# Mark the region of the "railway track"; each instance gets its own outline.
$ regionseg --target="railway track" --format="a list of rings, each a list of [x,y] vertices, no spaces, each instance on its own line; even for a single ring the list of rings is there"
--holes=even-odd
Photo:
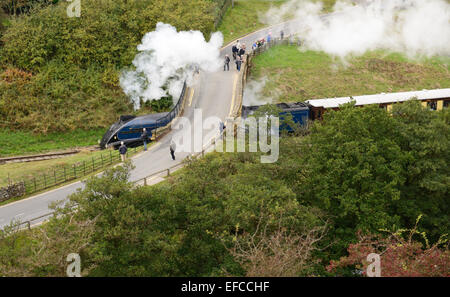
[[[54,152],[50,153],[33,155],[21,156],[16,156],[0,158],[0,164],[13,163],[29,162],[53,159],[64,157],[77,154],[78,153],[85,150],[93,151],[100,150],[100,147],[96,146],[92,146],[92,147],[83,148],[60,152]]]

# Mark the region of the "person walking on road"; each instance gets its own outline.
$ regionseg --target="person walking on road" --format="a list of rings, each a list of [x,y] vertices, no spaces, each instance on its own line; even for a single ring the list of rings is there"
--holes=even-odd
[[[121,161],[124,162],[126,159],[127,148],[123,141],[122,140],[121,145],[119,148],[119,152],[121,157]]]
[[[149,139],[149,136],[147,130],[146,132],[146,128],[143,128],[143,132],[141,136],[141,138],[143,141],[144,147],[144,151],[147,151],[147,143]]]
[[[225,71],[229,71],[229,69],[230,57],[227,55],[225,55],[224,70]]]
[[[236,67],[238,71],[240,71],[242,63],[242,60],[240,56],[237,56],[236,63]]]
[[[170,153],[173,160],[175,160],[175,155],[176,145],[174,141],[172,139],[171,141],[169,149],[170,147]]]
[[[224,123],[225,122],[220,121],[219,127],[220,131],[219,130],[220,134],[223,134],[226,128],[226,127]]]

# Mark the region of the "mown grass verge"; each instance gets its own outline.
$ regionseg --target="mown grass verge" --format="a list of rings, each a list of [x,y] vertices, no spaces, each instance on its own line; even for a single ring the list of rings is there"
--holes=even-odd
[[[12,131],[8,129],[0,129],[0,157],[19,155],[35,154],[58,150],[63,150],[69,148],[81,147],[85,146],[96,145],[106,131],[105,129],[79,130],[63,133],[57,132],[46,134],[35,134],[30,132],[20,131]]]
[[[283,45],[272,48],[253,59],[252,78],[257,79],[268,75],[268,80],[263,91],[263,95],[279,102],[289,102],[302,101],[315,98],[324,98],[393,92],[409,91],[425,89],[446,88],[450,87],[450,59],[442,57],[426,58],[416,61],[410,59],[399,53],[389,53],[382,51],[375,51],[369,52],[359,57],[349,57],[347,61],[343,62],[322,52],[310,51],[301,51],[295,46]]]

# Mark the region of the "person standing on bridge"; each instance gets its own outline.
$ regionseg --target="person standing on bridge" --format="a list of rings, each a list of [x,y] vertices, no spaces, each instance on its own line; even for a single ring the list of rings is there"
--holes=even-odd
[[[144,151],[147,151],[147,142],[149,138],[148,131],[147,133],[146,128],[143,128],[143,132],[141,136],[141,138],[143,141],[144,147]]]
[[[236,60],[235,64],[236,63],[237,70],[240,71],[242,62],[242,60],[240,56],[237,56]]]
[[[272,39],[271,36],[272,33],[270,31],[267,37],[267,43],[270,43]]]
[[[234,60],[236,60],[236,58],[238,51],[237,44],[234,44],[232,47],[232,55]]]
[[[175,155],[176,145],[174,141],[172,139],[171,141],[169,149],[170,147],[170,153],[173,160],[175,160]]]
[[[229,69],[230,57],[227,55],[225,55],[224,67],[224,71],[229,71]]]
[[[245,44],[243,44],[239,51],[238,55],[241,59],[242,61],[242,57],[245,53],[246,48]]]
[[[282,29],[280,33],[281,40],[285,39],[284,38],[284,32]]]
[[[222,136],[224,132],[226,128],[226,127],[224,123],[225,122],[220,121],[219,128],[220,130],[219,131]]]
[[[123,163],[126,159],[127,148],[123,141],[122,140],[121,145],[119,148],[119,152],[121,157],[121,159]]]

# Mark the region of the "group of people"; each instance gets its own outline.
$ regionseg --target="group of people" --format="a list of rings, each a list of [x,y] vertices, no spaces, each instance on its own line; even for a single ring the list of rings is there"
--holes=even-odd
[[[245,43],[242,43],[242,45],[238,39],[237,41],[232,47],[232,56],[236,65],[236,70],[240,71],[242,63],[244,62],[244,56],[246,51],[246,47]],[[272,32],[269,32],[266,38],[262,38],[257,40],[253,43],[252,48],[253,51],[263,46],[266,42],[269,43],[272,41]],[[230,67],[229,65],[231,61],[229,54],[225,55],[224,67],[224,71],[229,71]],[[281,40],[285,39],[284,38],[284,31],[281,31],[280,34]]]
[[[237,41],[232,47],[232,56],[234,61],[236,65],[236,70],[240,71],[244,56],[246,51],[246,46],[244,42],[242,45],[238,39]],[[231,59],[229,55],[227,55],[229,54],[225,55],[224,67],[224,71],[229,71],[229,65],[231,61]]]
[[[143,141],[144,147],[144,151],[147,151],[147,143],[150,141],[152,133],[147,132],[146,128],[143,128],[143,131],[141,135],[141,140]],[[128,148],[127,147],[124,142],[125,141],[121,141],[121,144],[118,150],[121,157],[122,162],[126,161],[126,156]],[[176,145],[173,140],[172,140],[169,146],[170,153],[173,160],[175,160],[175,155]]]

